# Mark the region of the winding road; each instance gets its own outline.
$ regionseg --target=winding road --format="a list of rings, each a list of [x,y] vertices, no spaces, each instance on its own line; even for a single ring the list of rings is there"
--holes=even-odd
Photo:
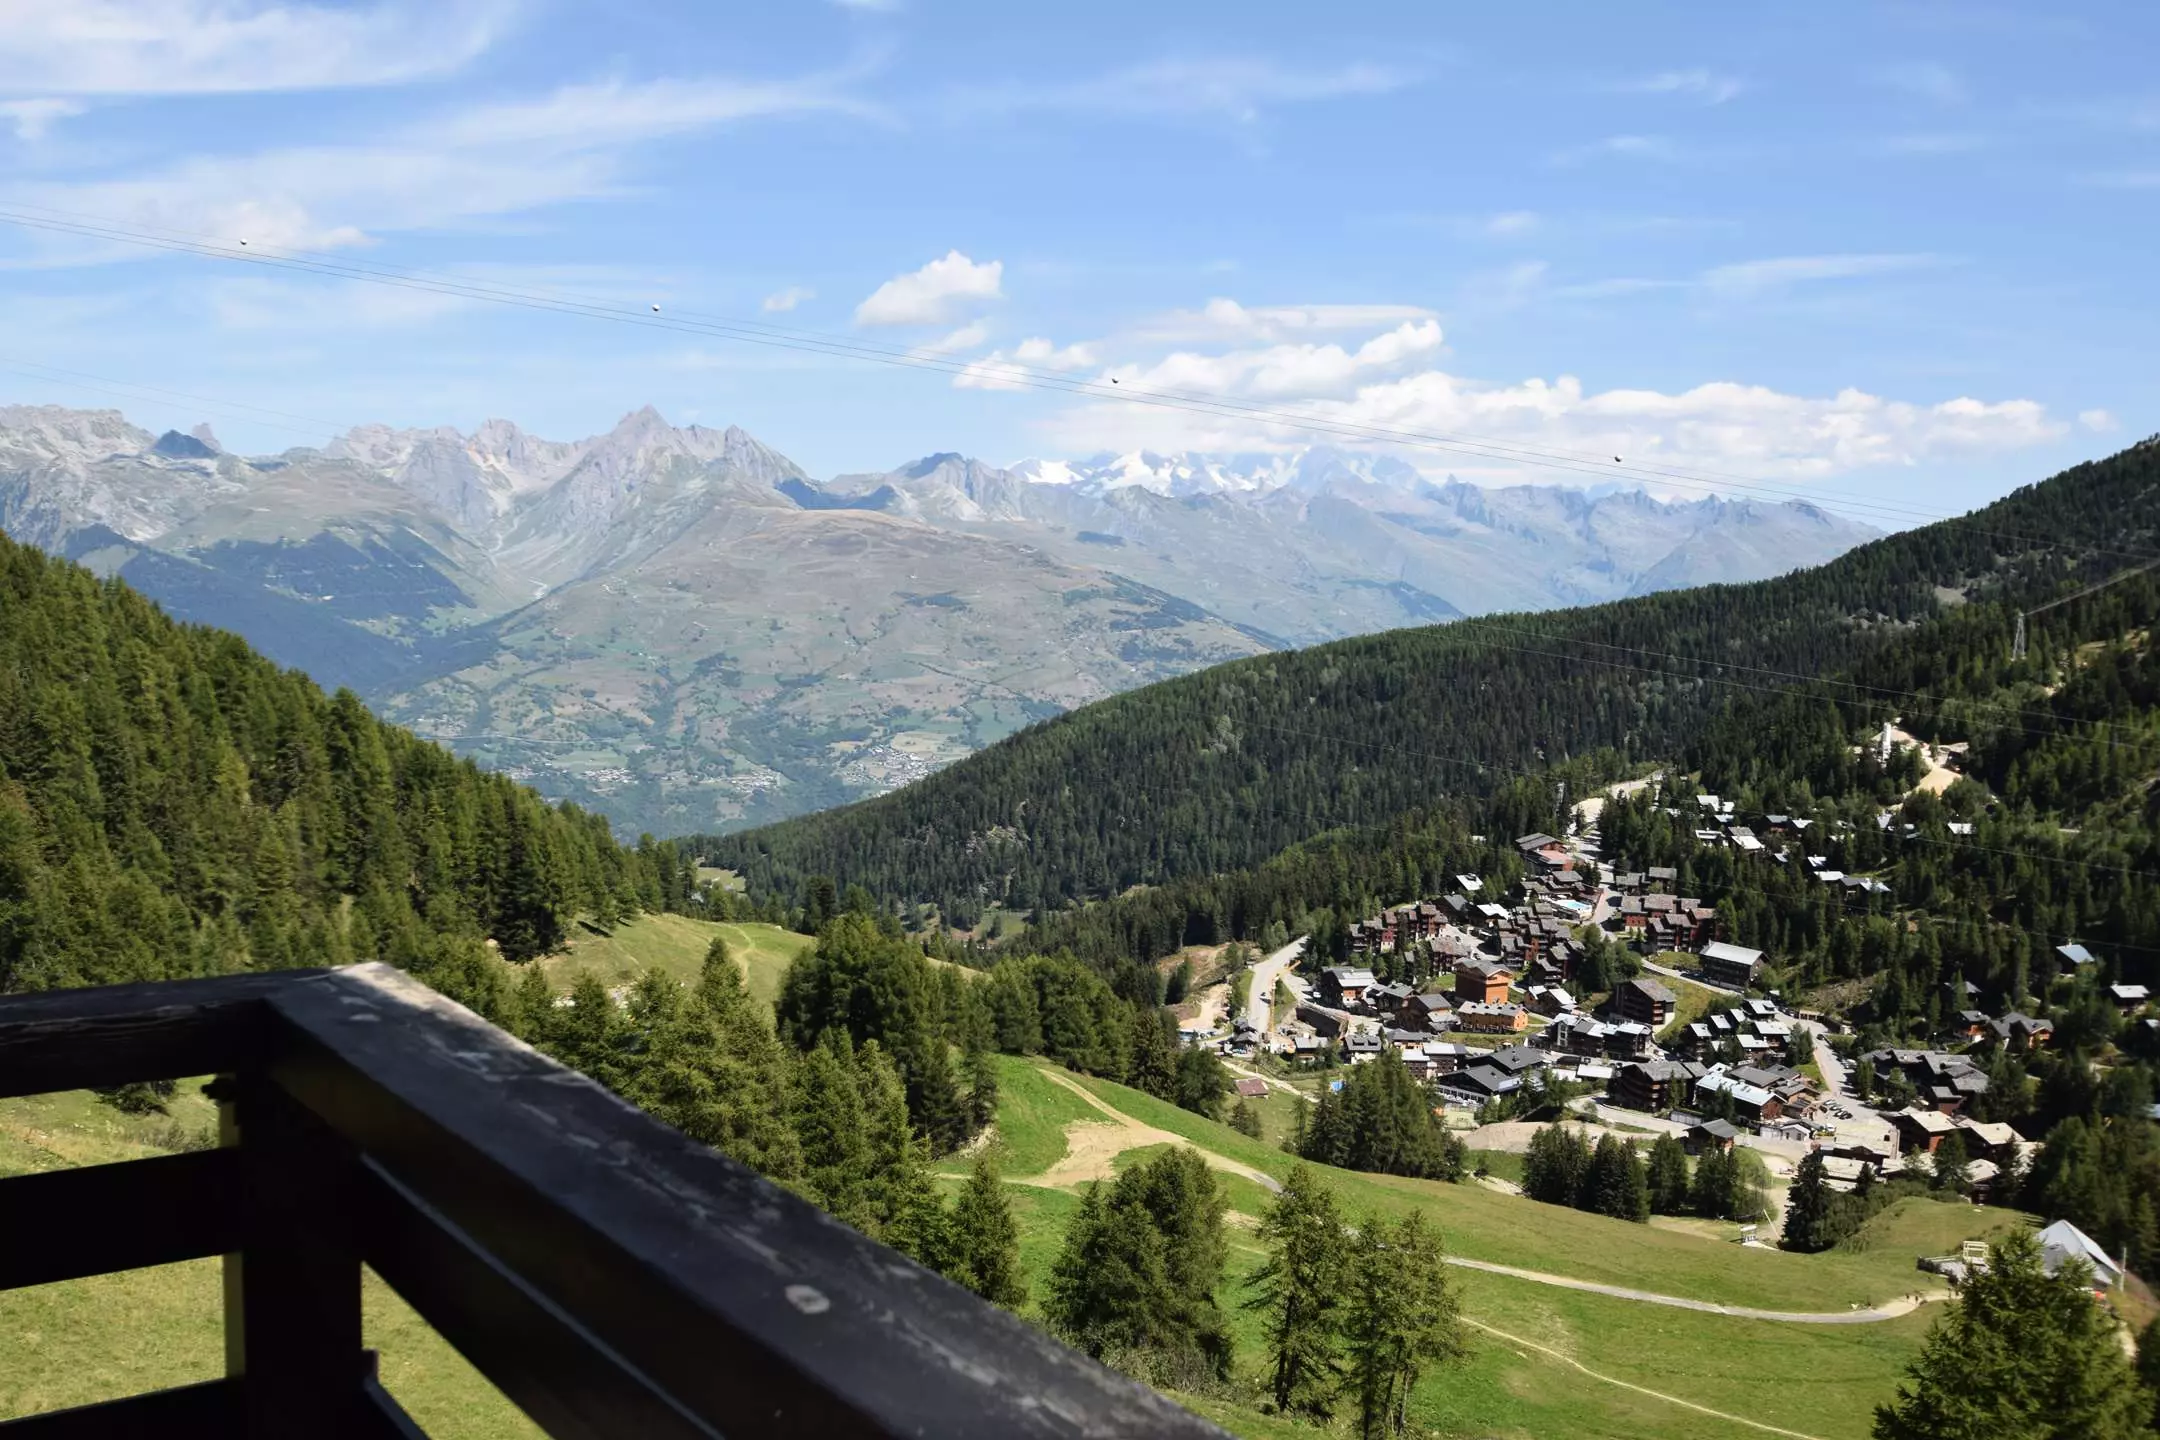
[[[1271,1011],[1273,994],[1278,981],[1287,969],[1295,964],[1307,944],[1307,937],[1299,937],[1255,963],[1251,968],[1251,982],[1248,1003],[1248,1017],[1262,1035],[1271,1034]]]

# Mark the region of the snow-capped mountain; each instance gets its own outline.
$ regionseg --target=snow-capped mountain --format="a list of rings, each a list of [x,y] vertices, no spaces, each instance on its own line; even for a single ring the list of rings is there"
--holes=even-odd
[[[325,446],[251,457],[228,453],[207,426],[155,435],[112,411],[0,408],[0,529],[123,577],[183,617],[238,630],[271,656],[358,691],[391,716],[638,829],[677,833],[770,819],[891,788],[1036,719],[1116,690],[1261,650],[1496,610],[1542,609],[1709,581],[1753,579],[1829,558],[1873,533],[1813,507],[1713,499],[1675,504],[1630,489],[1486,488],[1429,478],[1396,457],[1320,447],[1279,453],[1106,455],[999,466],[956,453],[934,454],[886,472],[818,480],[741,429],[673,426],[648,406],[599,436],[550,441],[498,419],[470,431],[358,426]]]
[[[1223,454],[1134,452],[1098,455],[1082,460],[1024,460],[1009,468],[1012,475],[1029,482],[1099,492],[1134,486],[1172,499],[1200,495],[1257,495],[1284,488],[1314,489],[1338,479],[1359,479],[1383,485],[1413,486],[1422,478],[1415,468],[1393,456],[1357,453],[1317,446],[1289,452]]]

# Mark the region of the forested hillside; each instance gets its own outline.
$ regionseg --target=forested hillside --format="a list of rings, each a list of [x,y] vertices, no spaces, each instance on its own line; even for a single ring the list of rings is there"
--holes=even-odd
[[[1451,793],[1487,794],[1510,775],[1603,751],[1606,766],[1681,752],[1736,688],[1849,670],[1919,624],[1955,611],[1971,632],[2007,650],[2015,611],[2140,562],[2160,544],[2160,447],[2150,442],[2019,491],[1976,514],[1883,539],[1824,566],[1760,584],[1708,587],[1539,616],[1511,616],[1396,632],[1241,661],[1102,702],[1037,726],[892,796],[759,830],[694,842],[712,861],[742,872],[755,890],[795,897],[812,876],[832,875],[891,899],[935,903],[949,921],[968,925],[988,905],[1048,909],[1145,885],[1254,866],[1290,846],[1339,827],[1385,824]],[[1931,682],[1953,678],[1919,657],[1906,668]]]
[[[618,847],[602,818],[550,806],[530,791],[375,719],[349,692],[328,696],[303,675],[270,664],[229,633],[177,624],[126,586],[0,537],[0,990],[38,989],[384,958],[492,1014],[502,984],[485,942],[518,961],[557,945],[569,917],[681,906],[691,877],[672,844]]]

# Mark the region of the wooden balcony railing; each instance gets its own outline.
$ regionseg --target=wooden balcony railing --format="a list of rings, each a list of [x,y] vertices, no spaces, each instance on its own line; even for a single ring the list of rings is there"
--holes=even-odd
[[[371,1268],[550,1436],[655,1440],[772,1437],[1219,1437],[1221,1432],[656,1121],[393,969],[368,966],[0,997],[0,1097],[216,1073],[223,1145],[213,1150],[0,1179],[0,1290],[223,1255],[226,1375],[203,1383],[0,1424],[5,1440],[216,1435],[261,1440],[370,1440],[423,1434],[378,1383],[361,1335],[361,1267]]]

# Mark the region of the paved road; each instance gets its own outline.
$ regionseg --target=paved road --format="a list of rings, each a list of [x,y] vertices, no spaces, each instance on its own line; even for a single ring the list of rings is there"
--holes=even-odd
[[[1256,962],[1251,968],[1251,983],[1248,1003],[1250,1020],[1263,1035],[1271,1033],[1271,1011],[1273,995],[1278,979],[1301,955],[1307,943],[1307,937],[1298,937],[1285,946]]]
[[[1837,1132],[1840,1142],[1859,1140],[1887,1148],[1894,1154],[1898,1148],[1896,1132],[1873,1107],[1850,1097],[1846,1067],[1829,1045],[1827,1028],[1815,1021],[1796,1020],[1795,1024],[1809,1033],[1813,1041],[1813,1056],[1823,1076],[1825,1101],[1849,1110],[1854,1118],[1850,1120],[1827,1117]]]
[[[1785,1323],[1836,1325],[1876,1323],[1907,1315],[1924,1303],[1920,1294],[1905,1296],[1888,1304],[1866,1309],[1854,1308],[1844,1312],[1790,1312],[1731,1306],[1582,1280],[1571,1277],[1449,1255],[1448,1264],[1548,1285],[1640,1302],[1740,1318]],[[1940,1295],[1924,1298],[1948,1298]]]

